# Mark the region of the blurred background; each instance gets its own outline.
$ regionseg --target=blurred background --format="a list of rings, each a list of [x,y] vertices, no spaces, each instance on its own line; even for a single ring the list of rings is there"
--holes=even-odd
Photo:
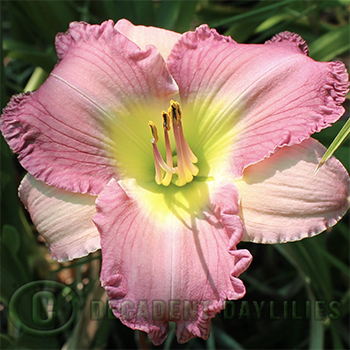
[[[213,319],[211,336],[208,340],[194,339],[185,344],[177,344],[173,325],[166,341],[160,347],[153,346],[144,333],[127,328],[107,310],[105,294],[99,283],[100,252],[66,263],[58,263],[53,261],[17,197],[17,188],[25,172],[1,137],[1,301],[0,306],[1,328],[1,349],[239,349],[349,349],[349,276],[349,215],[345,216],[335,227],[317,237],[299,242],[273,246],[242,243],[237,247],[249,249],[254,258],[252,265],[241,277],[247,288],[247,295],[241,300],[228,303],[227,308]],[[84,21],[98,24],[105,20],[126,18],[135,24],[152,25],[180,32],[184,32],[204,23],[242,43],[262,43],[277,33],[287,30],[300,34],[309,44],[311,57],[318,61],[341,60],[349,67],[350,33],[349,16],[350,0],[221,1],[213,0],[169,1],[165,0],[121,1],[78,1],[0,1],[2,26],[1,75],[1,109],[5,106],[13,94],[38,88],[57,62],[54,46],[55,34],[66,31],[70,21]],[[54,310],[64,326],[58,334],[47,332],[29,332],[16,326],[10,303],[15,292],[21,290],[31,282],[46,280],[62,283],[61,297],[64,307]],[[314,136],[328,147],[349,117],[349,99],[345,104],[347,112],[335,125]],[[350,170],[349,142],[345,141],[334,154]],[[19,313],[30,316],[32,305],[22,298]],[[71,298],[79,300],[79,306],[66,307]],[[33,320],[22,320],[30,326]]]

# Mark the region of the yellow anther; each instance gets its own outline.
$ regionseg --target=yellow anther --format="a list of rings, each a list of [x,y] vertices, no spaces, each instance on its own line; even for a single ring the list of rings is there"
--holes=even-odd
[[[148,124],[151,130],[153,138],[152,143],[157,143],[159,139],[158,136],[156,125],[153,123],[155,122],[149,121]]]
[[[180,105],[178,102],[171,100],[170,102],[170,106],[168,109],[168,113],[174,125],[175,121],[178,125],[180,123],[182,115],[180,107]]]
[[[163,123],[163,127],[168,131],[171,129],[170,125],[170,121],[168,113],[165,111],[163,111],[162,114]]]

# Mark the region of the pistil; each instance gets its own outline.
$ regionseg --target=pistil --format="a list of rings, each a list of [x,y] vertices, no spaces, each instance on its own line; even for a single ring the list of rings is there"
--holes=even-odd
[[[192,163],[196,163],[198,160],[190,148],[183,134],[181,119],[182,116],[179,102],[174,101],[170,101],[170,107],[168,108],[168,112],[164,111],[162,112],[164,135],[166,150],[166,163],[163,159],[156,144],[158,141],[158,135],[156,125],[151,121],[148,122],[153,136],[152,140],[156,174],[155,179],[156,183],[167,186],[172,182],[173,174],[177,174],[177,179],[173,182],[178,186],[182,186],[192,181],[194,176],[198,175],[199,169]],[[171,129],[170,122],[172,123],[177,155],[177,167],[173,167],[173,157],[170,144],[168,132]],[[166,175],[163,177],[162,168]]]

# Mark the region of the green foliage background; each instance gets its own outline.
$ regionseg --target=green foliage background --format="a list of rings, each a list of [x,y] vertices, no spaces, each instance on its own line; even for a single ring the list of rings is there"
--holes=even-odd
[[[158,347],[153,346],[142,332],[132,331],[107,313],[103,318],[92,320],[90,312],[91,299],[106,302],[106,296],[99,284],[100,252],[69,263],[59,264],[51,260],[44,244],[39,241],[35,229],[17,197],[18,184],[25,173],[1,137],[1,302],[0,306],[1,324],[1,349],[153,349],[349,349],[349,217],[347,216],[332,229],[314,238],[288,244],[269,246],[241,243],[238,247],[249,249],[255,258],[251,266],[241,277],[247,286],[247,294],[244,299],[227,305],[227,309],[213,320],[211,337],[206,341],[196,338],[183,345],[177,344],[173,326],[165,343]],[[5,106],[12,94],[35,89],[43,82],[56,63],[54,40],[56,33],[66,31],[70,21],[85,21],[98,24],[107,19],[127,18],[135,24],[153,25],[181,32],[195,28],[198,24],[207,23],[223,34],[230,35],[238,42],[261,43],[279,32],[287,30],[298,33],[309,43],[311,58],[322,61],[340,59],[349,66],[350,32],[349,16],[350,2],[346,0],[222,1],[217,0],[169,1],[136,0],[122,1],[78,1],[4,1],[0,2],[2,19],[1,84],[1,108]],[[82,302],[74,324],[57,337],[38,337],[29,335],[15,327],[9,317],[9,303],[12,295],[26,283],[45,279],[63,282],[75,290]],[[331,128],[325,130],[315,136],[328,147],[349,117],[349,104],[347,100],[345,116]],[[349,143],[345,140],[334,153],[349,170]],[[337,302],[339,313],[333,313],[328,307],[332,301]],[[262,306],[262,315],[258,317],[253,305]],[[327,309],[315,318],[315,308],[323,309],[325,304]],[[311,305],[310,317],[305,316],[307,305]],[[30,313],[29,306],[23,305],[23,314]],[[344,137],[350,130],[348,123],[343,131]],[[65,310],[56,310],[60,314]]]

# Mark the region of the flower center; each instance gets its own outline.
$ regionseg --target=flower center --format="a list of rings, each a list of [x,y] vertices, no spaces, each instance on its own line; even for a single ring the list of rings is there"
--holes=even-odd
[[[167,186],[173,181],[173,174],[177,174],[177,179],[173,183],[178,186],[183,186],[187,183],[191,182],[194,176],[198,175],[199,169],[192,163],[196,163],[198,159],[193,153],[184,137],[182,128],[180,104],[178,102],[171,100],[170,105],[167,112],[165,111],[162,112],[164,136],[166,149],[166,163],[163,159],[156,144],[158,141],[158,133],[155,124],[151,121],[148,122],[153,136],[152,140],[155,166],[155,180],[157,184]],[[175,142],[176,144],[177,166],[174,167],[173,160],[173,155],[171,150],[168,132],[171,128],[169,123],[172,123]]]

